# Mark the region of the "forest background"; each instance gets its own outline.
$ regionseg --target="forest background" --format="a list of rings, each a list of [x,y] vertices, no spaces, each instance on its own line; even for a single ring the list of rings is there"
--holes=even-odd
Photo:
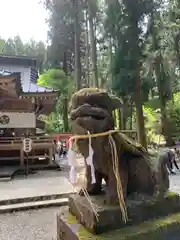
[[[31,40],[25,44],[19,36],[5,40],[0,37],[0,54],[33,56],[37,58],[39,73],[38,84],[58,91],[58,100],[52,113],[48,116],[42,116],[46,123],[46,132],[51,133],[69,131],[68,114],[67,108],[69,99],[74,91],[84,86],[103,88],[120,98],[124,107],[120,110],[123,114],[120,125],[125,130],[137,129],[140,141],[145,147],[147,143],[166,141],[170,146],[174,141],[179,141],[180,137],[180,2],[176,0],[87,0],[41,0],[48,14],[47,22],[49,29],[47,43]]]

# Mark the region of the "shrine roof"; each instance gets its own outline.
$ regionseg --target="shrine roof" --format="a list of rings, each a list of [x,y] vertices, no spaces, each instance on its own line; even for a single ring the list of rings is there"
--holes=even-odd
[[[23,92],[37,93],[38,92],[54,92],[53,89],[49,88],[46,88],[42,86],[40,86],[32,82],[30,82],[29,85],[23,84],[22,83],[22,88]]]
[[[0,71],[0,78],[3,78],[14,77],[12,78],[16,79],[16,90],[18,95],[32,95],[30,96],[36,95],[36,96],[44,94],[44,95],[48,94],[47,95],[51,94],[56,95],[57,93],[58,92],[50,88],[46,88],[42,86],[40,86],[35,83],[31,81],[26,83],[21,81],[21,74],[19,73],[13,73],[6,71]]]
[[[40,110],[44,113],[47,114],[51,113],[52,110],[57,100],[58,95],[58,91],[54,91],[53,89],[43,87],[38,85],[30,80],[26,82],[22,81],[20,72],[16,72],[14,73],[6,71],[0,71],[0,92],[1,98],[7,98],[9,97],[15,99],[15,100],[20,99],[30,99],[35,98],[33,99],[38,99],[37,103],[44,107]]]
[[[37,64],[37,62],[36,57],[23,56],[7,55],[0,55],[0,64],[6,64],[21,65],[36,66]]]

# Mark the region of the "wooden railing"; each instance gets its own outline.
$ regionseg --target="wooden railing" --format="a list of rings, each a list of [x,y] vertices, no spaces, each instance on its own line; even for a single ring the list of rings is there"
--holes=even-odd
[[[32,140],[32,145],[35,146],[37,144],[50,144],[48,145],[54,144],[54,136],[32,136],[30,137]],[[22,145],[22,144],[24,137],[3,137],[1,138],[0,139],[0,148],[1,150],[1,146],[4,145]],[[129,137],[134,139],[137,140],[137,131],[133,130],[120,130],[121,133],[125,134]]]
[[[20,159],[20,162],[23,167],[24,165],[24,160],[23,141],[24,137],[2,137],[4,138],[0,138],[0,160],[3,159],[7,158],[7,160],[10,159],[16,158]],[[30,154],[31,159],[42,157],[48,154],[49,163],[52,163],[52,158],[54,151],[54,136],[31,136],[32,142],[32,150]],[[120,132],[135,140],[137,140],[137,132],[133,130],[120,130]],[[4,157],[4,153],[9,156]]]
[[[0,139],[0,160],[3,159],[8,159],[6,160],[13,159],[20,159],[21,165],[24,165],[24,160],[23,141],[24,137],[3,137],[1,138]],[[54,140],[52,136],[31,136],[32,142],[32,150],[29,154],[30,159],[37,159],[40,157],[45,157],[49,159],[49,163],[53,162],[52,161],[52,157],[54,152]]]
[[[24,137],[2,137],[4,138],[0,138],[0,150],[6,150],[8,148],[12,147],[14,149],[22,148],[23,141]],[[33,139],[32,140],[32,148],[36,148],[36,146],[40,147],[42,144],[42,148],[44,145],[49,146],[50,146],[54,144],[53,142],[53,138],[49,136],[44,136],[36,137],[38,136],[33,136],[29,138]]]

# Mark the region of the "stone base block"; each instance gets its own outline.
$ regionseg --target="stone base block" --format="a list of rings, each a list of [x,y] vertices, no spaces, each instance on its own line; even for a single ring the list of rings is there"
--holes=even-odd
[[[82,225],[78,223],[75,216],[71,215],[68,210],[68,206],[67,209],[62,211],[57,217],[57,240],[77,240],[82,239],[85,233],[86,237],[88,237],[83,239],[86,240],[84,239],[89,239],[91,238],[89,238],[92,234],[87,231]],[[93,240],[93,237],[92,239]]]
[[[134,226],[130,226],[122,229],[111,231],[101,234],[97,235],[93,234],[86,230],[83,226],[79,224],[75,217],[69,213],[68,208],[61,213],[61,214],[57,216],[57,240],[115,240],[145,240],[143,239],[150,240],[170,240],[168,239],[179,240],[180,238],[180,214],[175,214],[167,216],[168,217],[148,221]]]
[[[129,199],[126,204],[127,204],[128,217],[129,217],[127,224],[123,222],[121,212],[119,206],[109,206],[104,203],[104,196],[99,196],[91,197],[92,203],[93,201],[94,208],[98,215],[98,219],[95,215],[93,211],[91,206],[85,197],[76,195],[69,196],[69,210],[72,215],[76,216],[78,222],[82,224],[90,232],[95,234],[99,234],[113,230],[129,226],[143,222],[148,220],[166,216],[173,213],[180,211],[180,196],[174,193],[168,193],[165,197],[161,198],[153,197],[149,197],[145,199]]]

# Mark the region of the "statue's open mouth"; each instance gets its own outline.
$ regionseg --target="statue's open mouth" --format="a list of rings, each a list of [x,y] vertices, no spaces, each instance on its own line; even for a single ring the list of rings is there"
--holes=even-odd
[[[82,115],[84,114],[79,114],[81,115],[74,117],[76,118],[71,118],[71,120],[76,120],[80,118],[89,118],[90,119],[91,118],[97,120],[104,120],[106,117],[102,115],[96,115],[95,111],[94,114],[89,114],[91,113],[87,114],[89,113]]]
[[[109,113],[104,109],[95,106],[91,106],[87,104],[85,104],[78,107],[78,108],[71,111],[71,116],[70,114],[71,121],[76,122],[76,124],[84,128],[85,129],[95,132],[99,129],[99,131],[103,131],[108,129],[109,127],[110,129],[113,124],[113,120]]]
[[[107,111],[101,108],[97,107],[93,107],[87,104],[85,104],[81,106],[76,109],[72,110],[71,115],[71,120],[73,120],[73,121],[77,119],[78,118],[90,117],[95,119],[98,120],[104,120],[106,118],[110,118],[110,116]]]

